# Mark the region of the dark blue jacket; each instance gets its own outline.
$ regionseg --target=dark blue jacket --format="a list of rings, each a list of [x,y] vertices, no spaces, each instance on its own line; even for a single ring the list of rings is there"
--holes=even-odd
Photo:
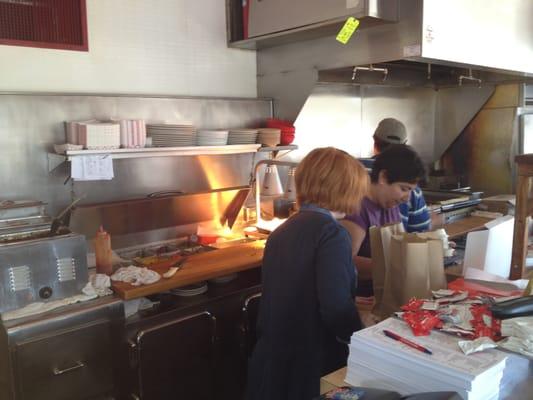
[[[345,365],[348,353],[347,345],[341,341],[348,342],[352,333],[362,327],[361,321],[355,305],[356,274],[351,255],[351,240],[346,230],[325,209],[304,205],[301,211],[290,218],[270,235],[265,248],[262,271],[263,291],[258,319],[258,341],[250,361],[247,399],[276,400],[309,400],[319,395],[320,377]]]

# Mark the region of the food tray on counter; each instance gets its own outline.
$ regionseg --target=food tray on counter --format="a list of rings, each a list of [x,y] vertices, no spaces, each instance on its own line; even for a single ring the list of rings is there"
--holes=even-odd
[[[112,288],[116,294],[124,300],[128,300],[143,297],[198,282],[258,267],[261,265],[265,243],[265,240],[257,240],[257,241],[246,243],[202,253],[187,256],[185,261],[177,272],[170,278],[162,278],[157,282],[148,285],[136,286],[123,282],[112,282]],[[148,268],[153,270],[162,275],[170,268],[168,263],[152,264]]]

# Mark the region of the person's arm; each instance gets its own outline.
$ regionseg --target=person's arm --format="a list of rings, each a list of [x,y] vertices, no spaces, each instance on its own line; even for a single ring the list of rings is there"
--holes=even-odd
[[[352,249],[352,255],[354,263],[356,266],[359,276],[361,280],[368,280],[372,279],[372,262],[371,258],[359,256],[357,255],[364,240],[366,236],[366,231],[362,227],[355,223],[349,220],[344,219],[344,220],[339,221],[347,230],[351,237]]]
[[[409,205],[408,220],[406,230],[409,232],[417,232],[426,231],[431,228],[431,218],[421,189],[417,187],[411,193]]]
[[[352,333],[363,326],[353,298],[355,287],[356,273],[352,264],[349,239],[339,226],[325,233],[321,239],[317,250],[316,265],[316,281],[320,315],[328,328],[338,337],[348,341]]]

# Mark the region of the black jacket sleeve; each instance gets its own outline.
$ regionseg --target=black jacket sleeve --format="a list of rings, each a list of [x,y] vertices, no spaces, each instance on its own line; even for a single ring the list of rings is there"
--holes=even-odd
[[[353,332],[362,328],[362,324],[355,303],[356,273],[352,260],[350,238],[344,228],[337,224],[330,224],[323,231],[317,247],[316,268],[316,279],[320,314],[326,326],[338,337],[348,342]]]

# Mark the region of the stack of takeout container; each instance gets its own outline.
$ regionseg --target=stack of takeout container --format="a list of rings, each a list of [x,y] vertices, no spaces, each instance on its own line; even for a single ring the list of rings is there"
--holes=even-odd
[[[255,144],[257,139],[258,131],[257,129],[233,129],[229,131],[228,140],[228,145],[245,144]]]
[[[120,128],[120,143],[121,147],[126,148],[141,148],[145,147],[146,143],[146,126],[144,120],[137,119],[135,120],[119,120]]]
[[[152,139],[152,146],[157,147],[177,147],[196,146],[196,130],[193,125],[175,124],[150,124],[145,126],[148,134]]]
[[[92,122],[88,123],[84,123],[78,124],[78,135],[79,145],[82,145],[85,149],[96,150],[101,150],[116,149],[120,147],[120,125],[116,123],[104,122]]]
[[[92,120],[78,121],[65,121],[66,143],[74,145],[80,145],[80,136],[79,131],[82,124],[99,122],[97,120],[91,119]]]
[[[66,136],[67,145],[75,145],[80,146],[85,149],[96,150],[115,149],[120,147],[120,125],[115,122],[92,120],[85,121],[71,121],[65,122]],[[65,149],[75,149],[66,145]]]

